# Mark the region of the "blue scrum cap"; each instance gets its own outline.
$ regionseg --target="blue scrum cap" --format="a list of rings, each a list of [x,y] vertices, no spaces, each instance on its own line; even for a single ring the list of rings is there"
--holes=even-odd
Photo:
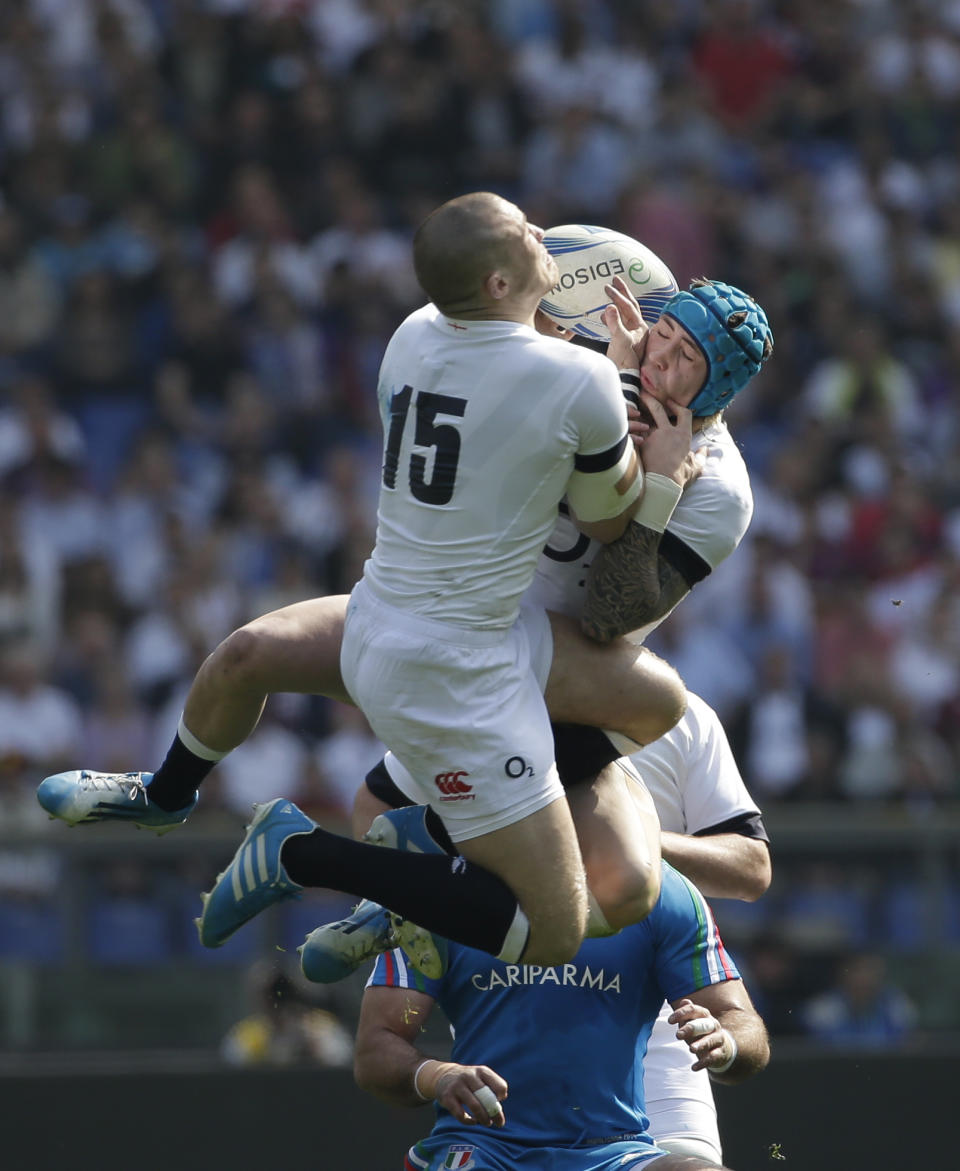
[[[663,314],[671,317],[695,339],[707,362],[707,379],[689,405],[694,417],[709,416],[728,406],[733,398],[759,370],[772,351],[773,336],[764,310],[746,292],[720,281],[708,281],[677,293],[664,305]]]

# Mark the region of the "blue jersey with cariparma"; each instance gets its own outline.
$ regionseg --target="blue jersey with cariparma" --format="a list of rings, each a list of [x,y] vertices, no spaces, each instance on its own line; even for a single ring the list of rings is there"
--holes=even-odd
[[[500,1073],[510,1085],[504,1130],[483,1131],[483,1142],[507,1141],[538,1146],[592,1146],[630,1138],[642,1141],[647,1129],[643,1095],[642,1062],[650,1032],[664,1000],[675,1001],[709,985],[740,977],[718,934],[710,909],[698,889],[665,862],[660,900],[647,919],[605,939],[586,940],[572,962],[552,967],[503,963],[480,951],[450,943],[448,973],[439,981],[429,981],[408,964],[401,950],[379,956],[370,984],[416,989],[435,997],[455,1030],[452,1059],[465,1064],[485,1064]],[[434,1132],[476,1144],[479,1134],[438,1106]]]

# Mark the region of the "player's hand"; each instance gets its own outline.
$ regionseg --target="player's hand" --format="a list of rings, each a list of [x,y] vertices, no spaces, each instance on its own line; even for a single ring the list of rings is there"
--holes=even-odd
[[[727,1034],[719,1023],[705,1007],[696,1004],[689,1000],[681,1000],[667,1020],[677,1026],[676,1038],[685,1042],[696,1060],[691,1069],[698,1070],[723,1065],[731,1056]]]
[[[665,407],[650,391],[640,390],[642,406],[649,414],[652,425],[642,441],[641,454],[644,470],[648,472],[655,472],[672,478],[683,486],[692,476],[693,465],[689,465],[684,472],[685,462],[690,454],[693,418],[692,411],[669,398]]]
[[[472,1066],[450,1065],[437,1078],[433,1093],[434,1099],[462,1123],[500,1128],[506,1124],[501,1102],[508,1095],[508,1084],[502,1077],[486,1066]]]
[[[706,462],[706,452],[702,449],[695,452],[689,450],[678,472],[673,478],[684,488],[698,478],[704,469]]]
[[[574,337],[573,332],[558,324],[546,315],[539,307],[535,312],[534,325],[537,331],[541,334],[569,341]]]
[[[642,444],[652,429],[647,416],[639,411],[628,402],[627,404],[628,432],[635,449],[639,452]]]
[[[604,286],[605,292],[610,296],[611,302],[604,310],[603,319],[611,335],[606,354],[615,364],[619,370],[638,370],[644,356],[649,328],[645,322],[638,302],[626,283],[619,277],[614,277],[611,283]]]

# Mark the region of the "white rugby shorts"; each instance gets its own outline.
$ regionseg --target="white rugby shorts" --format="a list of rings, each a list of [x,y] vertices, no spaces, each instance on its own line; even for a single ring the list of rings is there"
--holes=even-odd
[[[453,842],[467,840],[517,822],[565,795],[554,762],[553,736],[543,694],[552,655],[552,637],[547,615],[541,608],[524,606],[515,625],[503,632],[464,629],[402,611],[380,600],[363,580],[354,588],[348,605],[341,650],[341,670],[346,687],[375,732],[410,774],[399,786],[416,803],[431,805],[441,817]]]

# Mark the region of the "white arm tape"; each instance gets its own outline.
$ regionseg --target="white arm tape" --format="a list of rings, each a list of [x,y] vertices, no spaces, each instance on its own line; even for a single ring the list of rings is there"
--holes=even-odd
[[[429,1101],[433,1099],[422,1093],[419,1087],[418,1080],[420,1073],[427,1064],[430,1064],[436,1060],[428,1058],[419,1064],[416,1069],[413,1076],[413,1087],[418,1097],[424,1101]]]
[[[634,455],[633,445],[628,442],[624,447],[623,453],[616,464],[604,470],[593,472],[573,471],[567,484],[567,500],[577,518],[587,522],[606,520],[620,515],[640,494],[644,480],[642,470],[638,465],[636,479],[622,495],[616,487],[630,468]]]
[[[729,1070],[738,1057],[738,1046],[736,1041],[732,1034],[724,1028],[722,1030],[730,1046],[731,1054],[727,1061],[719,1066],[708,1067],[710,1073],[714,1075],[721,1074]]]
[[[682,494],[683,488],[671,478],[658,473],[647,472],[644,477],[644,491],[642,500],[631,520],[636,523],[659,533],[663,533],[673,514]]]

